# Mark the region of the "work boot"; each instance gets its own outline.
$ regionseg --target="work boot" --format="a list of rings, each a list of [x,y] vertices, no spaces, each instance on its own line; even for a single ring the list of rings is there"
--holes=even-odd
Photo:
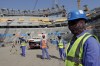
[[[25,57],[25,55],[22,55],[22,57]]]
[[[63,58],[59,58],[60,61],[63,61]]]
[[[41,57],[41,59],[46,59],[42,57]]]
[[[49,58],[51,57],[47,58],[49,60],[52,58]]]

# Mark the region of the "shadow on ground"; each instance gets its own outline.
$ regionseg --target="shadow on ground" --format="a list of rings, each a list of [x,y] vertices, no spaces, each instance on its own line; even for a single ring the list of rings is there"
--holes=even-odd
[[[61,58],[55,57],[57,56],[50,55],[50,58],[58,59],[59,60]],[[41,59],[42,57],[42,55],[36,55],[36,57]]]

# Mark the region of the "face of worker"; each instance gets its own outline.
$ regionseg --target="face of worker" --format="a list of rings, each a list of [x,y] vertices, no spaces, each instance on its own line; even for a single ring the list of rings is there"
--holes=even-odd
[[[85,21],[83,20],[72,20],[74,21],[69,21],[68,23],[68,27],[73,34],[76,35],[80,34],[85,28]]]

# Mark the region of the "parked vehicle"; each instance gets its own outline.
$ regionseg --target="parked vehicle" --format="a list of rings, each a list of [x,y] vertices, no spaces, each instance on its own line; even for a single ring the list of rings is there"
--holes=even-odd
[[[40,48],[40,43],[41,39],[39,38],[33,38],[28,40],[29,44],[29,49],[38,48]]]

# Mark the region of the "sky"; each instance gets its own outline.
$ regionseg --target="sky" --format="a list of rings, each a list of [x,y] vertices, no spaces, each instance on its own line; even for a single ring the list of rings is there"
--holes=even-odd
[[[48,8],[52,8],[53,5],[54,7],[55,0],[6,0],[0,0],[0,8],[6,8],[13,9],[17,10],[15,9],[25,10],[23,9],[28,10],[33,10],[34,9],[35,10]],[[71,11],[72,10],[76,10],[77,8],[77,0],[56,0],[56,3],[58,3],[58,5],[64,5],[67,12]],[[83,10],[84,6],[83,8],[84,5],[88,5],[88,7],[90,10],[96,8],[96,7],[100,7],[100,0],[81,0],[80,5],[81,3],[81,7]],[[36,1],[37,1],[37,5],[36,2]]]

